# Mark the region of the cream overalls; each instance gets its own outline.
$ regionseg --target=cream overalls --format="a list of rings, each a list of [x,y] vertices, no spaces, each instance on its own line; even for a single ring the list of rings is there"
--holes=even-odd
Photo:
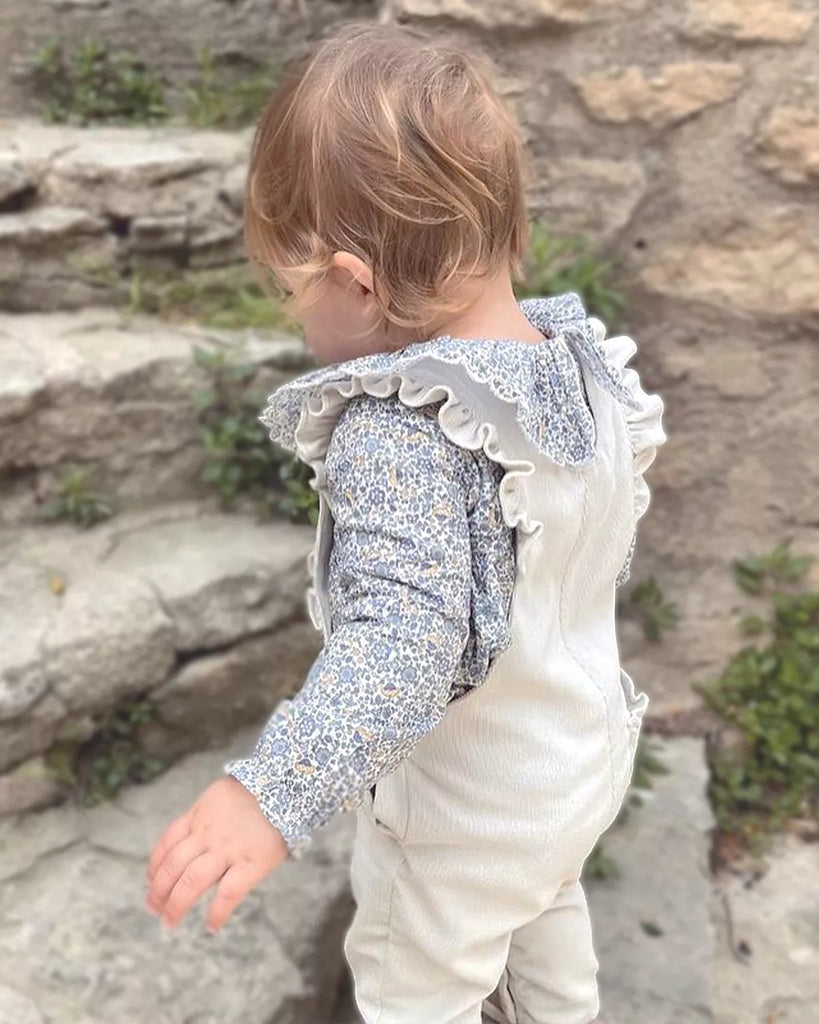
[[[580,874],[585,859],[617,814],[629,785],[640,725],[647,701],[620,666],[615,628],[615,582],[630,554],[636,523],[649,502],[643,474],[665,436],[661,427],[662,400],[643,391],[635,371],[624,366],[637,347],[626,337],[604,339],[603,325],[591,319],[598,347],[633,399],[630,409],[599,383],[582,348],[574,348],[595,423],[595,457],[585,465],[559,466],[523,435],[512,405],[454,365],[423,358],[401,373],[364,376],[331,388],[303,411],[296,439],[301,456],[315,466],[321,491],[321,458],[340,408],[353,394],[395,395],[413,406],[445,398],[438,421],[450,440],[471,450],[481,449],[507,469],[500,488],[504,518],[517,532],[517,574],[510,615],[511,644],[492,664],[484,684],[450,705],[442,724],[421,740],[398,769],[378,782],[374,795],[358,808],[351,883],[358,910],[345,942],[360,1012],[366,1024],[480,1024],[482,1013],[517,1024],[589,1024],[597,1015],[596,961]],[[312,610],[316,621],[327,626],[324,588],[332,531],[324,501],[313,567]],[[501,1013],[484,1003],[494,989]]]

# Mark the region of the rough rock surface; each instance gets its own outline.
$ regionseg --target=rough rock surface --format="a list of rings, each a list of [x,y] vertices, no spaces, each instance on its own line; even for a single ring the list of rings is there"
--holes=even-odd
[[[605,241],[615,237],[629,222],[646,192],[647,182],[641,165],[635,161],[622,161],[597,158],[569,157],[563,159],[542,159],[537,162],[542,173],[538,177],[538,185],[531,191],[531,205],[545,224],[554,224],[561,234],[575,234],[590,235]]]
[[[74,308],[122,297],[122,276],[226,264],[241,258],[241,210],[250,136],[248,132],[195,131],[183,128],[79,128],[13,121],[0,126],[0,306],[14,310]]]
[[[50,805],[59,802],[63,788],[41,755],[20,763],[16,768],[0,776],[0,814],[13,814]]]
[[[588,896],[600,969],[602,1017],[606,1024],[702,1024],[713,1021],[710,968],[716,941],[711,916],[713,900],[708,865],[712,817],[706,794],[708,776],[703,741],[683,738],[664,743],[659,755],[670,773],[657,779],[642,808],[632,811],[624,823],[611,830],[604,840],[605,852],[615,860],[620,877],[589,885]]]
[[[174,932],[166,932],[143,909],[145,863],[151,846],[166,825],[188,807],[228,761],[253,747],[260,722],[223,747],[186,757],[158,780],[123,791],[115,802],[87,810],[68,805],[0,821],[0,1021],[129,1024],[148,1016],[164,1024],[178,1024],[193,1019],[222,1024],[354,1024],[358,1019],[343,981],[342,937],[352,909],[346,884],[353,821],[346,815],[318,834],[305,860],[287,865],[253,892],[215,939],[203,934],[208,895]],[[601,977],[605,1024],[746,1024],[773,1015],[784,1024],[809,1024],[815,1011],[815,909],[808,898],[816,868],[816,850],[810,845],[784,844],[775,853],[769,875],[749,889],[741,879],[723,881],[715,893],[707,869],[711,817],[705,796],[706,772],[702,742],[686,738],[664,742],[662,756],[671,774],[660,779],[645,805],[605,838],[606,852],[615,858],[620,878],[588,885]],[[753,955],[754,972],[728,951],[722,890],[731,898],[734,943],[746,942]]]
[[[168,931],[144,909],[145,871],[151,847],[168,824],[185,811],[211,782],[222,775],[222,763],[252,748],[257,728],[239,733],[229,746],[188,757],[155,781],[123,791],[115,802],[87,810],[70,805],[0,821],[0,1021],[7,1024],[127,1024],[150,1020],[165,1024],[337,1024],[333,1010],[343,966],[341,942],[351,911],[347,877],[352,820],[345,816],[317,835],[311,851],[299,862],[290,862],[268,877],[241,903],[221,932],[212,938],[205,933],[205,914],[213,889],[173,931]]]
[[[237,78],[290,55],[334,20],[373,16],[376,0],[340,0],[329,3],[317,3],[306,0],[242,0],[241,4],[222,0],[195,0],[184,7],[184,17],[176,0],[153,0],[148,5],[140,0],[6,0],[3,7],[4,25],[0,45],[0,115],[35,111],[43,97],[34,96],[30,72],[31,61],[42,47],[56,37],[65,43],[70,53],[89,38],[99,42],[110,51],[135,53],[146,65],[162,74],[171,100],[180,99],[180,92],[196,83],[201,73],[201,52],[208,50],[217,64],[233,70]]]
[[[642,68],[633,66],[619,73],[590,76],[580,80],[578,86],[583,99],[592,116],[600,120],[620,123],[636,120],[643,121],[654,128],[664,128],[679,122],[711,105],[724,102],[738,92],[744,72],[740,64],[728,62],[689,62],[667,65],[655,76],[648,78]]]
[[[795,43],[803,41],[817,16],[808,5],[790,0],[688,0],[689,16],[684,25],[686,34],[696,39],[726,38],[744,42],[779,43]]]
[[[499,0],[490,4],[483,0],[396,0],[390,5],[395,14],[418,19],[443,19],[480,29],[490,30],[507,27],[528,29],[553,25],[578,25],[610,18],[615,14],[615,0]],[[628,7],[632,10],[643,6],[646,0],[630,0]]]
[[[775,109],[763,127],[758,140],[759,158],[762,166],[784,182],[796,184],[809,184],[819,181],[819,107],[782,106]]]
[[[674,246],[658,253],[653,264],[645,269],[643,280],[651,288],[660,292],[696,301],[725,304],[748,313],[819,316],[819,292],[815,285],[819,270],[819,248],[798,207],[781,207],[771,216],[756,219],[712,239],[707,237],[687,245]]]
[[[61,475],[71,463],[96,466],[94,488],[123,508],[208,494],[200,480],[203,453],[195,394],[209,383],[207,373],[193,362],[193,347],[225,352],[229,359],[258,367],[251,387],[265,395],[309,362],[300,341],[284,335],[205,330],[102,310],[88,310],[72,314],[0,315],[0,473],[8,479],[0,521],[12,522],[33,517],[38,504],[53,497]]]
[[[145,864],[151,847],[168,823],[184,811],[221,771],[224,761],[251,751],[264,719],[260,719],[225,746],[186,757],[154,782],[124,789],[114,802],[88,810],[68,805],[0,820],[0,1021],[7,1024],[132,1024],[147,1017],[165,1024],[194,1020],[218,1024],[353,1024],[357,1021],[343,977],[342,937],[351,913],[347,872],[353,821],[346,815],[318,834],[304,861],[287,864],[252,893],[215,939],[203,933],[208,895],[174,932],[167,932],[143,910]],[[711,816],[705,793],[707,775],[702,741],[684,738],[664,742],[661,756],[670,773],[658,779],[645,805],[605,837],[605,850],[617,863],[619,878],[588,885],[606,1024],[746,1024],[750,1021],[813,1024],[818,1006],[815,877],[819,865],[814,845],[785,841],[774,851],[769,872],[753,884],[742,878],[722,878],[716,890],[708,874]]]
[[[759,879],[731,876],[720,879],[718,890],[719,943],[714,968],[714,996],[716,1017],[720,1024],[745,1024],[749,1021],[773,1022],[777,1024],[813,1024],[819,1017],[819,853],[816,844],[782,837],[770,855],[767,872]]]
[[[270,711],[278,699],[299,686],[318,647],[318,633],[304,621],[307,552],[312,544],[313,530],[281,523],[259,523],[247,516],[214,514],[192,505],[168,505],[147,513],[124,515],[82,534],[69,525],[8,531],[0,547],[0,605],[3,621],[19,624],[3,646],[0,661],[0,768],[9,772],[0,782],[0,814],[47,802],[57,795],[37,758],[59,739],[87,739],[95,730],[95,717],[131,699],[147,697],[156,711],[154,719],[140,727],[139,743],[146,751],[167,757],[225,741],[233,731]]]

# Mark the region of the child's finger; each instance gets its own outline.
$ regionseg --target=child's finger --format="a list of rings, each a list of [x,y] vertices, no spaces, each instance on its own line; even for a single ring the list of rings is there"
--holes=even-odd
[[[168,826],[154,845],[149,861],[147,872],[148,880],[152,879],[157,868],[164,858],[169,849],[174,846],[189,834],[190,826],[190,811],[175,820]]]
[[[224,875],[228,863],[212,851],[205,851],[189,863],[174,886],[166,901],[162,916],[163,923],[169,927],[174,927],[206,891]]]
[[[176,883],[190,863],[206,850],[201,836],[189,834],[169,850],[164,858],[158,866],[151,882],[147,900],[157,912],[162,912],[166,901]]]
[[[245,897],[253,887],[264,875],[264,871],[256,869],[249,862],[245,861],[240,864],[233,864],[222,877],[215,895],[210,904],[207,915],[207,925],[209,930],[216,931],[225,923],[238,905]]]

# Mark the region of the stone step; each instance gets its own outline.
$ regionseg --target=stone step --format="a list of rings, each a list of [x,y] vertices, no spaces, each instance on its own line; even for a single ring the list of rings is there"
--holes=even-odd
[[[262,720],[217,749],[187,756],[159,779],[123,790],[114,803],[87,810],[64,806],[0,821],[0,1009],[0,1020],[38,1024],[130,1024],[145,1020],[176,1024],[188,1021],[253,1024],[355,1024],[357,1017],[343,983],[342,937],[352,910],[346,878],[353,831],[352,815],[344,815],[316,834],[313,847],[302,861],[288,863],[255,888],[215,939],[203,934],[210,891],[173,932],[167,932],[143,909],[145,865],[153,842],[220,774],[222,762],[251,750]],[[665,742],[662,756],[670,770],[642,809],[611,831],[605,842],[620,871],[620,878],[588,886],[601,973],[602,1024],[747,1024],[765,1016],[728,1017],[716,1012],[709,980],[719,961],[710,914],[716,900],[707,868],[711,818],[705,794],[707,775],[702,741],[685,738]],[[762,933],[777,921],[776,885],[789,891],[791,975],[801,972],[806,992],[811,984],[809,917],[800,926],[796,895],[774,866],[768,895],[755,917]],[[754,976],[753,988],[783,997],[792,990],[773,973]],[[816,851],[808,847],[799,880],[809,886]],[[768,959],[765,968],[779,972],[783,963]],[[798,1024],[816,1019],[795,1015]]]
[[[223,762],[251,751],[259,728],[242,730],[230,743],[186,757],[157,780],[124,790],[114,802],[89,809],[63,806],[0,821],[0,1020],[5,1024],[191,1024],[343,1024],[333,1010],[343,971],[342,938],[352,912],[347,876],[353,821],[349,815],[320,831],[303,859],[285,864],[253,890],[214,937],[205,932],[206,911],[216,889],[211,889],[174,930],[167,931],[144,907],[146,867],[152,847],[167,826],[188,809],[210,783],[221,776]]]
[[[207,49],[220,72],[220,84],[228,88],[284,59],[333,21],[372,16],[379,4],[374,0],[334,0],[329,4],[295,0],[271,3],[266,0],[246,0],[240,4],[223,0],[189,0],[185,21],[181,24],[179,6],[166,0],[145,3],[140,0],[3,0],[4,31],[0,35],[0,117],[37,110],[38,101],[48,98],[34,93],[30,64],[41,48],[58,38],[69,57],[90,40],[98,44],[114,57],[124,52],[137,55],[144,66],[161,78],[166,87],[167,99],[174,108],[185,107],[180,95],[201,77],[201,53]]]
[[[52,802],[66,795],[66,787],[55,780],[49,751],[70,750],[98,735],[107,712],[144,699],[153,712],[150,719],[133,727],[132,743],[144,755],[170,759],[226,740],[236,729],[267,714],[278,700],[301,684],[318,647],[318,633],[305,618],[306,556],[312,543],[313,529],[280,522],[258,522],[249,516],[210,513],[190,502],[122,515],[82,533],[67,525],[7,529],[0,536],[0,620],[7,626],[0,663],[0,809],[5,814]]]
[[[632,810],[624,823],[614,827],[603,840],[604,849],[618,867],[618,877],[586,885],[600,969],[601,1024],[716,1024],[711,971],[717,954],[714,923],[715,901],[709,871],[710,837],[713,819],[707,797],[708,771],[703,740],[684,737],[658,743],[658,756],[669,772],[656,778],[641,808]]]
[[[99,467],[93,486],[122,507],[208,494],[200,480],[204,456],[196,400],[197,392],[209,383],[208,372],[195,364],[192,355],[195,345],[256,367],[257,373],[247,386],[263,396],[310,364],[301,341],[282,333],[230,332],[168,324],[150,317],[132,317],[105,309],[61,314],[0,314],[0,477],[4,492],[0,520],[15,522],[32,518],[43,501],[55,496],[62,474],[71,463]]]
[[[777,1024],[815,1024],[819,1019],[819,847],[815,841],[804,841],[791,834],[778,837],[767,856],[768,870],[760,877],[751,873],[726,875],[718,881],[719,954],[714,965],[714,997],[718,1024],[746,1024],[749,1020]]]
[[[140,128],[50,126],[24,120],[0,123],[0,307],[17,311],[70,309],[128,299],[127,278],[142,273],[178,274],[184,269],[225,265],[242,259],[241,229],[244,186],[250,145],[250,132],[201,131],[182,127]]]

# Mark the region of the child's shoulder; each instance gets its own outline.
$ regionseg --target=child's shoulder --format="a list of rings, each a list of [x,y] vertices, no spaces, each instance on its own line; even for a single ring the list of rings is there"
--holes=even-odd
[[[396,454],[404,447],[422,442],[428,446],[449,447],[450,442],[441,431],[438,418],[442,401],[431,402],[419,406],[407,405],[395,393],[382,397],[363,392],[346,401],[335,420],[328,449],[342,445],[348,449],[356,447],[364,453],[379,451]]]
[[[382,398],[364,393],[351,398],[341,410],[333,426],[324,457],[327,476],[348,479],[375,472],[394,484],[397,477],[410,484],[409,489],[414,496],[418,491],[433,490],[434,478],[441,477],[458,481],[468,488],[475,487],[482,470],[486,471],[489,462],[483,454],[457,444],[442,428],[439,419],[440,401],[416,407],[404,403],[395,394]]]

